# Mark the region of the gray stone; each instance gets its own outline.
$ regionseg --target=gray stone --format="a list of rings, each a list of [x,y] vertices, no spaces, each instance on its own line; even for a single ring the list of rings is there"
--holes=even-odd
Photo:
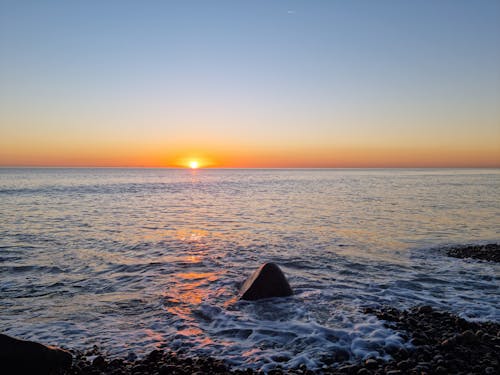
[[[365,366],[370,369],[373,369],[377,367],[378,365],[378,363],[376,359],[370,358],[365,361]]]
[[[473,344],[478,342],[479,340],[475,333],[473,331],[469,330],[468,330],[464,332],[463,332],[460,337],[461,341],[465,344]]]
[[[265,298],[291,296],[293,292],[286,278],[280,268],[275,263],[266,263],[254,272],[244,283],[240,291],[240,299],[247,300],[257,300]]]

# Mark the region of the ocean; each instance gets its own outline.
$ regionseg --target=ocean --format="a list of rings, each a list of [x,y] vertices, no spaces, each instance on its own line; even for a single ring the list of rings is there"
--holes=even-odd
[[[500,242],[500,169],[269,169],[265,170],[247,169],[30,169],[0,168],[0,332],[26,339],[82,350],[97,345],[110,356],[143,355],[155,348],[168,348],[187,355],[209,355],[226,360],[234,367],[268,370],[278,364],[286,368],[304,364],[311,368],[320,368],[332,353],[341,352],[354,359],[382,356],[389,346],[410,346],[405,337],[385,327],[376,317],[363,313],[363,308],[387,305],[402,308],[426,304],[458,314],[466,319],[500,321],[500,264],[490,262],[449,258],[444,252],[451,246]],[[294,290],[294,296],[250,302],[237,300],[240,285],[255,269],[267,261],[279,264]]]

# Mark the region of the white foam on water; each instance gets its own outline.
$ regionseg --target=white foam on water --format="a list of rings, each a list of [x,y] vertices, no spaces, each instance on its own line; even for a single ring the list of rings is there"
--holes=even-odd
[[[250,367],[266,371],[278,365],[289,369],[303,364],[311,368],[320,368],[326,360],[330,364],[340,359],[345,360],[365,359],[371,357],[387,357],[386,350],[405,346],[405,340],[397,333],[384,327],[383,323],[373,316],[369,316],[359,312],[354,315],[350,312],[339,313],[337,320],[322,324],[315,320],[312,314],[306,311],[299,297],[290,297],[251,302],[237,302],[228,309],[219,309],[206,305],[200,306],[200,312],[204,317],[204,323],[201,325],[208,335],[221,344],[217,355],[228,360],[235,366],[241,368]]]

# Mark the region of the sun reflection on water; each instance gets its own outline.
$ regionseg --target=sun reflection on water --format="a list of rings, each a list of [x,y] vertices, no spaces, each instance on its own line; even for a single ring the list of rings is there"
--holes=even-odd
[[[176,231],[176,238],[182,241],[189,242],[200,242],[201,240],[209,235],[209,233],[207,230],[195,229],[181,229]]]
[[[176,288],[168,289],[163,293],[164,303],[164,309],[166,313],[177,318],[182,321],[182,325],[177,328],[177,335],[188,337],[202,346],[211,344],[212,340],[204,333],[193,315],[193,311],[197,310],[203,302],[208,301],[211,297],[210,284],[218,280],[221,272],[202,272],[191,271],[175,273],[171,276],[173,280],[176,280]],[[197,259],[203,259],[199,255]]]

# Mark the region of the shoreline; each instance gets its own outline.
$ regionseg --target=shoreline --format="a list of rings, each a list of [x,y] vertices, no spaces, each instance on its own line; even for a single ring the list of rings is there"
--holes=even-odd
[[[436,309],[428,305],[420,305],[402,311],[390,306],[362,309],[363,313],[375,316],[383,322],[384,326],[398,332],[410,346],[405,348],[397,347],[385,351],[385,359],[380,358],[352,359],[349,354],[330,353],[320,369],[311,369],[303,365],[296,368],[283,368],[279,365],[265,373],[273,375],[284,374],[300,375],[326,374],[370,375],[387,374],[393,375],[402,374],[493,374],[500,373],[500,323],[489,321],[478,322],[466,320],[453,313]],[[44,354],[38,356],[28,352],[16,352],[16,358],[9,358],[5,352],[0,354],[2,370],[7,369],[6,374],[23,374],[27,373],[70,375],[136,375],[241,374],[265,374],[261,371],[252,369],[235,369],[223,360],[207,356],[185,355],[181,351],[155,350],[141,358],[131,355],[124,357],[107,356],[101,352],[97,346],[85,351],[52,348],[33,342],[26,343],[46,348],[42,350],[63,352],[71,359],[63,365],[50,361]],[[500,262],[500,244],[489,243],[481,245],[471,245],[451,247],[445,250],[446,255],[450,257],[495,262]]]
[[[384,321],[385,326],[403,334],[413,346],[410,350],[398,348],[389,353],[392,359],[371,358],[355,361],[332,359],[332,364],[316,370],[309,369],[302,365],[298,368],[284,369],[278,366],[266,373],[271,375],[286,374],[299,375],[328,374],[368,375],[383,374],[395,375],[400,374],[491,374],[500,373],[500,365],[498,357],[500,350],[500,323],[490,322],[470,322],[451,313],[435,309],[427,305],[414,307],[408,310],[399,310],[388,306],[377,309],[367,308],[362,312],[375,316]],[[106,374],[112,375],[123,374],[145,375],[150,374],[160,375],[217,374],[263,374],[263,372],[250,369],[231,369],[224,361],[210,357],[186,357],[172,351],[154,350],[143,358],[139,359],[116,358],[110,359],[100,354],[99,349],[95,347],[89,351],[85,352],[70,351],[74,357],[71,368],[51,373],[63,375]]]

